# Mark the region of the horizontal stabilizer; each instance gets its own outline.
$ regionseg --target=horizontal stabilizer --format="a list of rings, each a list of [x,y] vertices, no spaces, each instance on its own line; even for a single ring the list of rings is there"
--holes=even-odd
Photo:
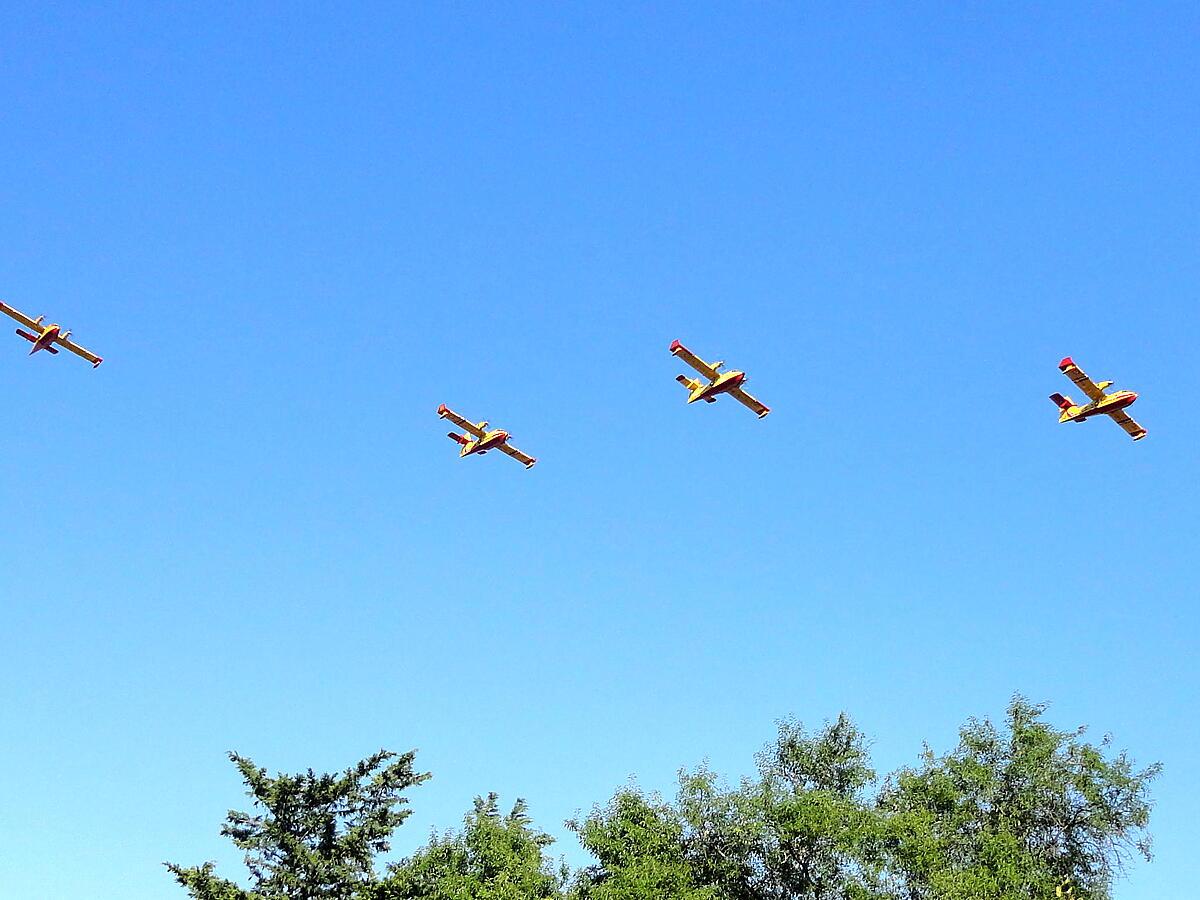
[[[447,436],[462,446],[468,443],[468,439],[463,435],[453,432],[449,432]]]
[[[31,342],[35,342],[39,339],[32,334],[22,329],[16,329],[15,333],[18,335]]]
[[[676,380],[690,392],[700,385],[698,384],[700,383],[683,375],[676,376]]]
[[[1068,398],[1057,392],[1050,395],[1050,399],[1062,410],[1066,410],[1075,404],[1073,402],[1069,397]]]

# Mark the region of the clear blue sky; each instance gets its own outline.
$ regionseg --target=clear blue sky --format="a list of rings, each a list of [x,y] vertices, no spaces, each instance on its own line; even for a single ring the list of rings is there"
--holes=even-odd
[[[1013,691],[1051,702],[1054,723],[1110,733],[1141,762],[1164,761],[1153,825],[1159,857],[1118,888],[1122,899],[1181,896],[1194,889],[1197,776],[1198,371],[1198,12],[1185,3],[826,9],[782,4],[369,6],[61,5],[0,10],[0,298],[65,325],[107,360],[99,370],[0,335],[5,396],[0,558],[0,896],[142,899],[181,895],[158,864],[213,859],[241,875],[217,827],[244,798],[224,751],[237,749],[273,769],[341,768],[377,748],[413,749],[435,779],[411,794],[415,813],[395,841],[402,853],[459,820],[476,792],[524,797],[573,863],[584,858],[560,823],[628,780],[669,791],[677,768],[703,761],[736,777],[786,714],[814,723],[848,709],[871,736],[881,770],[915,761],[923,739],[945,751],[968,715],[1000,715]],[[1106,421],[1060,427],[1047,394],[1070,387],[1055,366],[1062,355],[1143,395],[1133,410],[1151,434],[1137,445]],[[685,407],[671,339],[750,371],[751,389],[775,410],[761,422],[732,402]],[[530,472],[496,455],[460,461],[434,412],[439,402],[507,429],[541,462]]]

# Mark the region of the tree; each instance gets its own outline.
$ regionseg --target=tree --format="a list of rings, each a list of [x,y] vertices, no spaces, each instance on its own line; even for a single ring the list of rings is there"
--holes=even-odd
[[[544,856],[545,848],[554,842],[551,837],[533,828],[524,801],[519,798],[508,814],[500,814],[497,794],[491,792],[486,799],[476,797],[473,810],[465,816],[463,832],[432,836],[429,845],[390,869],[389,874],[369,895],[377,900],[559,900],[567,874],[564,868],[554,872]]]
[[[882,820],[866,790],[874,779],[864,736],[844,713],[812,736],[796,721],[781,722],[776,740],[757,756],[759,779],[745,779],[738,790],[723,790],[706,768],[681,778],[679,802],[687,827],[688,854],[694,868],[728,900],[825,900],[882,896],[879,881]]]
[[[168,868],[196,900],[711,900],[1050,900],[1056,889],[1079,900],[1109,900],[1114,879],[1135,854],[1149,859],[1149,789],[1160,767],[1138,768],[1106,738],[1095,745],[1084,740],[1085,730],[1058,731],[1044,721],[1045,708],[1015,697],[1000,728],[972,718],[962,727],[957,747],[940,758],[926,747],[918,765],[877,780],[864,735],[845,714],[812,733],[793,721],[781,722],[776,739],[757,756],[757,774],[730,788],[706,767],[680,774],[678,796],[671,803],[627,787],[581,821],[567,823],[597,862],[568,877],[566,866],[555,869],[545,857],[552,838],[532,826],[523,800],[502,814],[496,794],[477,799],[460,832],[435,833],[426,846],[378,876],[375,860],[406,815],[404,792],[429,777],[413,771],[413,753],[400,757],[381,751],[340,775],[270,776],[248,760],[231,753],[257,809],[254,815],[231,811],[221,831],[245,851],[252,884],[247,889],[216,875],[213,864]]]
[[[1134,853],[1150,859],[1150,844],[1145,832],[1150,812],[1149,785],[1161,769],[1157,764],[1137,772],[1124,751],[1112,757],[1107,736],[1097,747],[1082,740],[1085,729],[1061,733],[1041,720],[1046,708],[1016,696],[1008,708],[1004,732],[987,721],[970,720],[961,730],[957,749],[938,759],[926,748],[919,768],[902,770],[891,778],[880,797],[880,808],[888,816],[889,848],[895,879],[910,899],[991,900],[1050,897],[1054,885],[1071,878],[1082,896],[1098,900],[1109,898],[1113,878]]]
[[[682,775],[676,804],[654,804],[633,790],[620,792],[606,810],[595,812],[578,830],[583,844],[601,861],[580,880],[582,898],[671,897],[712,897],[724,900],[836,900],[882,896],[877,889],[882,822],[865,790],[874,778],[863,736],[844,714],[813,736],[795,722],[781,722],[776,740],[758,756],[759,777],[728,790],[707,767]]]
[[[245,860],[253,885],[248,891],[216,875],[213,863],[187,868],[168,863],[167,867],[196,900],[347,900],[357,897],[379,880],[373,867],[376,855],[389,850],[389,838],[410,814],[404,792],[430,777],[413,771],[414,752],[399,755],[381,750],[339,775],[307,773],[271,776],[248,759],[232,752],[229,756],[241,773],[258,814],[230,811],[220,832],[246,853]]]
[[[676,810],[670,806],[650,799],[631,788],[617,793],[607,807],[595,809],[587,820],[568,822],[584,846],[599,862],[579,873],[572,894],[580,900],[716,900],[719,896],[713,888],[700,885],[687,859],[683,841],[683,823]]]

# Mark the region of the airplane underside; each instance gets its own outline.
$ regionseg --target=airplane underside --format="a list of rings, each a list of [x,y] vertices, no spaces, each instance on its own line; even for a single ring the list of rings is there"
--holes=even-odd
[[[689,397],[689,402],[702,401],[710,403],[716,402],[717,398],[722,394],[726,394],[740,386],[744,380],[743,378],[737,378],[715,384],[706,385],[700,390],[696,392]]]
[[[1111,404],[1104,405],[1070,417],[1066,421],[1081,422],[1095,416],[1105,416],[1123,410],[1132,404],[1132,399]]]

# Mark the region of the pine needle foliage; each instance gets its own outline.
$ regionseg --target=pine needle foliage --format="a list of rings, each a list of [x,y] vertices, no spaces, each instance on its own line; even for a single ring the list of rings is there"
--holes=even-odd
[[[196,900],[350,900],[378,881],[374,866],[375,857],[389,849],[389,838],[410,814],[404,792],[430,777],[414,772],[414,753],[397,754],[381,750],[339,774],[316,774],[310,769],[302,774],[273,776],[247,758],[233,752],[229,756],[242,775],[255,810],[251,813],[231,810],[220,832],[242,850],[252,886],[247,890],[217,875],[213,863],[187,868],[168,862],[167,867]]]

